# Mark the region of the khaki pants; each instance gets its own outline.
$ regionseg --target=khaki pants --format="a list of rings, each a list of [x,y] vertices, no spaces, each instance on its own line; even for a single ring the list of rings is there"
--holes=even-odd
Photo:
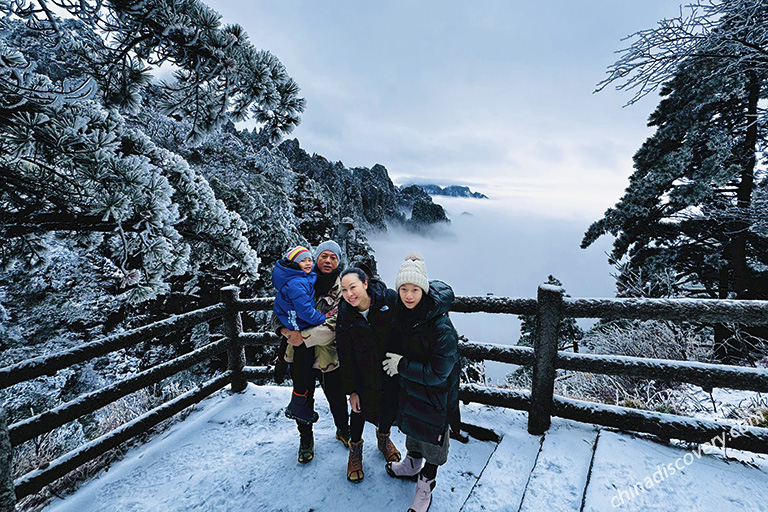
[[[338,359],[335,347],[335,332],[336,316],[332,316],[323,324],[301,331],[302,338],[304,339],[304,344],[308,347],[315,347],[315,362],[314,367],[323,371],[329,371],[338,366],[337,361]],[[285,360],[288,362],[293,362],[293,346],[288,345],[285,354]]]

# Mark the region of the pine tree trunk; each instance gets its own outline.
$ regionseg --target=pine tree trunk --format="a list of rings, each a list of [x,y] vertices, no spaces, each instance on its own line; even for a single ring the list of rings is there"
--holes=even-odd
[[[754,186],[754,171],[756,163],[756,157],[758,133],[757,126],[757,111],[759,96],[759,83],[754,73],[749,73],[747,114],[746,118],[747,128],[741,158],[742,168],[737,195],[738,218],[735,223],[734,238],[731,253],[734,284],[737,299],[750,298],[750,272],[747,260],[747,236],[750,225],[750,213],[752,194]]]
[[[728,279],[721,270],[720,283],[720,298],[728,298],[726,291],[731,285],[737,299],[748,299],[753,297],[750,287],[750,271],[747,259],[747,237],[751,222],[750,214],[752,194],[754,186],[754,174],[758,136],[757,120],[759,95],[759,83],[755,74],[751,71],[748,75],[748,93],[746,113],[746,132],[740,156],[741,169],[739,185],[737,191],[737,218],[732,224],[733,237],[727,251],[727,255],[732,272],[732,281],[728,284]],[[728,328],[720,323],[715,328],[714,357],[722,363],[732,363],[738,359],[743,359],[749,357],[749,347],[743,345],[742,341],[737,342]]]

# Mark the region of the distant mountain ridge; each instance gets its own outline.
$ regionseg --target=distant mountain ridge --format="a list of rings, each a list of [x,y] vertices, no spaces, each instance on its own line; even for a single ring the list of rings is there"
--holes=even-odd
[[[465,186],[451,185],[452,186],[443,187],[433,184],[419,184],[414,186],[416,186],[421,188],[431,196],[436,196],[463,197],[482,199],[488,199],[488,196],[478,192],[472,192],[469,187]],[[404,185],[399,188],[403,189],[412,185]]]
[[[297,139],[289,139],[280,144],[278,150],[285,156],[293,171],[309,178],[324,187],[332,198],[332,202],[343,217],[352,217],[365,232],[386,231],[388,224],[401,225],[414,232],[427,233],[432,225],[450,222],[442,206],[433,202],[431,196],[419,187],[398,187],[393,184],[386,168],[380,164],[376,164],[371,168],[361,167],[347,168],[340,162],[331,162],[322,156],[316,154],[310,155],[302,149]]]

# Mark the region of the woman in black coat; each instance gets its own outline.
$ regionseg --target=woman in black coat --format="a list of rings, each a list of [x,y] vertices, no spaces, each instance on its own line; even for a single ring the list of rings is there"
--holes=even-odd
[[[416,493],[410,510],[426,512],[431,502],[438,466],[446,463],[449,446],[449,421],[457,408],[459,379],[458,335],[447,314],[455,297],[452,288],[442,281],[428,281],[424,261],[419,253],[408,253],[398,272],[396,283],[399,298],[397,302],[392,333],[392,352],[388,352],[382,365],[389,375],[399,375],[401,388],[397,418],[398,426],[406,435],[406,458],[400,462],[388,463],[386,467],[389,474],[394,477],[418,480]]]
[[[378,447],[388,462],[400,461],[400,453],[390,439],[390,432],[397,410],[398,378],[389,376],[382,370],[382,361],[385,356],[394,307],[397,299],[397,294],[377,279],[370,278],[360,268],[350,268],[341,273],[341,291],[344,299],[339,306],[336,328],[336,340],[344,391],[348,395],[352,411],[350,422],[350,451],[348,465],[348,479],[354,482],[360,482],[364,476],[362,465],[362,436],[365,420],[377,426]]]

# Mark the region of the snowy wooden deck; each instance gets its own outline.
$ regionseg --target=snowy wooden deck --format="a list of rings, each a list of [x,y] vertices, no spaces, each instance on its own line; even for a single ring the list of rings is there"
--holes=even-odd
[[[315,511],[405,511],[410,503],[415,484],[386,476],[383,459],[376,449],[374,429],[368,425],[364,437],[364,481],[355,485],[346,480],[347,451],[334,437],[335,430],[322,392],[318,392],[317,408],[321,418],[315,428],[315,459],[305,466],[295,461],[298,437],[294,424],[282,415],[290,393],[289,387],[251,386],[242,394],[219,393],[202,403],[191,416],[151,442],[130,452],[108,471],[67,498],[53,502],[47,511]],[[715,511],[763,511],[768,493],[768,457],[727,450],[742,460],[722,457],[722,453],[701,454],[626,434],[555,418],[550,429],[544,436],[530,436],[526,430],[527,415],[521,412],[473,404],[462,407],[463,421],[488,428],[502,435],[500,443],[472,439],[467,445],[452,441],[448,463],[440,469],[431,511],[608,511],[612,510]],[[393,440],[403,450],[405,437],[394,428]]]

